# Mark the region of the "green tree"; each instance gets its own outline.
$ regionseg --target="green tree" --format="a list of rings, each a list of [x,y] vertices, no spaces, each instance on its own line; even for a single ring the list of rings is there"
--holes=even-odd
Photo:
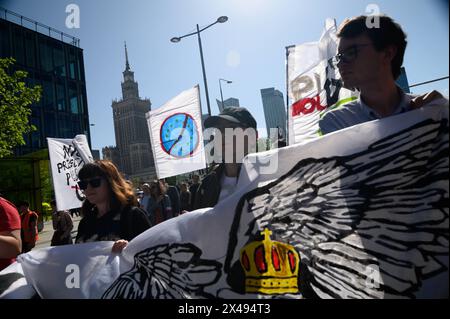
[[[29,117],[31,113],[31,105],[39,101],[41,96],[41,86],[28,87],[24,81],[27,77],[27,72],[23,71],[8,72],[16,61],[12,58],[0,59],[0,117],[1,121],[0,126],[0,158],[7,156],[12,154],[12,149],[19,145],[24,145],[25,141],[23,135],[35,130],[37,128],[29,123]]]

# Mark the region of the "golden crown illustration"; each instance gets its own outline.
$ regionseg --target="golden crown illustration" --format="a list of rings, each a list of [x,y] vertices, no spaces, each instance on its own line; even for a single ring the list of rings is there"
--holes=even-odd
[[[240,261],[245,273],[245,293],[283,294],[288,293],[298,293],[298,277],[300,257],[292,245],[270,240],[271,231],[266,228],[261,233],[265,238],[261,241],[254,241],[243,247],[240,252]]]

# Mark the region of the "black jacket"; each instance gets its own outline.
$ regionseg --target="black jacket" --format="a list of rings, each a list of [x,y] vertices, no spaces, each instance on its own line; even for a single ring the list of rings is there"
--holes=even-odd
[[[195,200],[193,204],[193,210],[201,208],[210,207],[214,207],[218,202],[221,190],[221,178],[224,173],[224,164],[220,164],[214,167],[213,167],[209,174],[204,177],[200,184],[198,188],[195,196]]]
[[[151,225],[145,211],[137,207],[128,206],[119,211],[111,211],[99,218],[97,218],[95,212],[83,217],[79,224],[76,240],[76,243],[80,243],[98,241],[115,241],[120,239],[124,239],[130,241],[137,236],[148,229]]]

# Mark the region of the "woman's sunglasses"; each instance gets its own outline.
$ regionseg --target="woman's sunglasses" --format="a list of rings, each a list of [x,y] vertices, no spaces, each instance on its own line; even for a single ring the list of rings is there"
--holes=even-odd
[[[82,180],[78,181],[78,185],[81,190],[86,190],[89,184],[94,188],[98,188],[101,184],[102,178],[92,178],[94,179],[86,180]]]

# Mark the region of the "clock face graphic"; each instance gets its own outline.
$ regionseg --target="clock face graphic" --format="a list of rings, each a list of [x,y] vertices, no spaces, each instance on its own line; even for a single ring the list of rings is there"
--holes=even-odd
[[[183,158],[191,156],[197,148],[199,143],[199,135],[197,123],[192,116],[186,113],[176,113],[166,118],[161,126],[160,133],[160,140],[163,151],[172,156],[178,158]]]

